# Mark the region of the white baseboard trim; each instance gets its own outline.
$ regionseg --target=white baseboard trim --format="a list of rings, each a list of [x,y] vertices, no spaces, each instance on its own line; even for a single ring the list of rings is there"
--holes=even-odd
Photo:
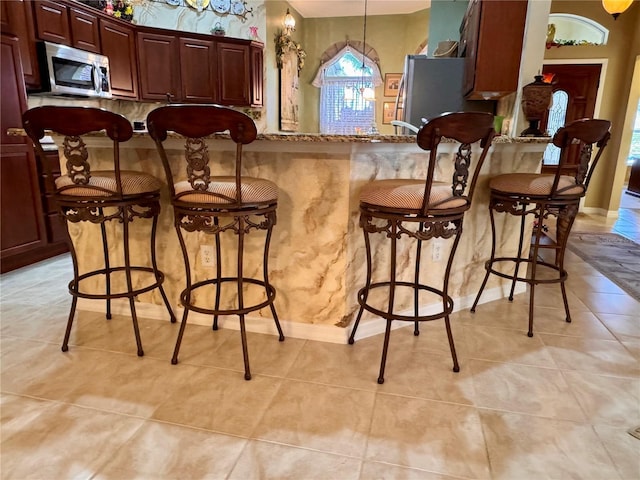
[[[351,329],[328,325],[309,324],[284,320],[280,320],[281,326],[286,337],[342,344],[346,344]],[[271,317],[245,316],[246,331],[257,333],[277,335],[277,330]],[[136,302],[136,312],[139,318],[169,321],[166,309],[161,305]],[[362,322],[358,328],[356,339],[362,339],[385,332],[386,323],[384,319],[378,318]],[[509,285],[484,290],[480,304],[508,297]],[[104,312],[105,300],[92,300],[80,298],[76,309],[94,312]],[[125,299],[112,300],[111,309],[113,314],[120,315],[130,315],[129,301]],[[207,326],[211,326],[212,322],[211,316],[191,311],[187,323]],[[471,307],[475,298],[475,294],[454,300],[454,312]],[[239,331],[239,323],[236,316],[219,318],[219,328],[226,328]],[[441,303],[421,306],[420,314],[425,315],[441,311]],[[526,289],[525,284],[517,284],[514,294],[523,293]],[[409,322],[393,322],[392,329],[408,326]],[[183,308],[178,307],[175,312],[178,322],[182,319]],[[411,315],[412,309],[401,313],[405,315]]]

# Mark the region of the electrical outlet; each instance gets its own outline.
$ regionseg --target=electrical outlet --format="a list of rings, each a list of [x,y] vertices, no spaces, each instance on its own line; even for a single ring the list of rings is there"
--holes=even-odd
[[[440,238],[439,240],[438,238],[432,240],[432,261],[435,262],[440,262],[442,258],[442,255],[443,243]]]
[[[200,245],[200,253],[201,265],[205,267],[209,267],[214,266],[214,249],[212,245]]]

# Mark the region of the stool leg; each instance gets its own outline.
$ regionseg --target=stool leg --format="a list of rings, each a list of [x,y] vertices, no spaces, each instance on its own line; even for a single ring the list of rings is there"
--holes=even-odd
[[[217,311],[219,308],[220,303],[221,287],[221,255],[220,236],[219,232],[215,234],[216,260],[216,277],[217,281],[216,288],[216,292],[214,309]],[[214,314],[212,329],[214,330],[218,330],[218,314]],[[219,224],[218,217],[214,217],[214,224],[217,228]]]
[[[245,223],[243,217],[239,217],[238,232],[238,247],[237,270],[237,284],[238,306],[239,310],[244,309],[243,292],[243,261],[244,239],[244,227]],[[245,315],[240,313],[239,318],[245,371],[244,380],[250,380],[251,378],[245,324]]]
[[[556,232],[557,230],[557,239],[559,242],[558,249],[556,252],[556,265],[559,269],[559,276],[566,276],[566,273],[564,269],[564,256],[569,234],[577,212],[577,208],[572,205],[568,205],[561,208],[558,214]],[[571,323],[571,319],[565,285],[565,279],[560,282],[567,323]]]
[[[372,265],[371,250],[369,236],[365,228],[362,229],[364,236],[365,243],[366,263],[367,269],[366,278],[363,296],[363,304],[366,303],[371,283],[372,269]],[[348,340],[348,343],[352,345],[354,342],[355,334],[362,316],[365,307],[361,304],[355,322]],[[362,224],[362,217],[361,219],[361,226]]]
[[[191,296],[191,283],[190,266],[188,254],[186,246],[180,226],[180,218],[175,218],[175,227],[182,252],[185,268],[186,289],[182,292],[181,297],[184,309],[171,363],[175,365],[178,363],[178,356],[185,328],[187,323],[187,319],[189,311]]]
[[[521,219],[520,232],[519,241],[516,262],[515,269],[512,281],[509,297],[508,296],[509,301],[513,301],[513,297],[519,271],[522,255],[522,249],[524,236],[525,224],[525,219],[526,215],[522,214]]]
[[[158,214],[154,215],[152,220],[151,239],[151,256],[152,266],[158,287],[162,297],[164,303],[170,315],[170,323],[176,323],[176,318],[174,313],[171,307],[167,296],[158,275],[159,270],[157,265],[156,244],[156,237],[158,218]]]
[[[418,239],[417,242],[416,259],[415,272],[414,303],[414,314],[416,318],[419,316],[419,286],[420,266],[421,256],[422,240]],[[416,320],[414,323],[414,336],[418,336],[420,332],[419,331],[419,322]],[[424,227],[424,223],[420,222],[418,231],[423,233]]]
[[[387,313],[389,316],[393,315],[396,281],[396,262],[397,240],[396,236],[397,232],[398,222],[393,220],[391,230],[391,243],[390,266],[390,274],[389,291],[388,308]],[[389,343],[392,318],[387,318],[387,322],[380,369],[378,380],[377,379],[378,384],[384,384],[384,374]]]
[[[272,223],[267,230],[265,242],[265,247],[263,255],[263,274],[265,285],[267,296],[271,288],[268,275],[268,260],[272,230]],[[269,304],[279,336],[279,341],[284,341],[285,338],[277,315],[274,303]]]
[[[449,279],[454,257],[460,240],[460,235],[462,231],[462,219],[460,219],[458,227],[458,233],[456,233],[455,238],[449,258],[446,267],[443,285],[443,309],[446,313],[448,310],[448,291]],[[447,313],[444,318],[449,344],[453,362],[453,371],[458,373],[460,369],[458,362],[450,323],[449,314]]]
[[[104,256],[105,272],[106,295],[109,296],[111,290],[110,285],[110,265],[109,258],[108,245],[105,222],[100,223]],[[106,302],[106,319],[112,319],[111,308],[111,299],[107,297]],[[99,212],[100,216],[103,216],[103,209],[100,207]]]
[[[480,299],[489,277],[495,256],[496,246],[496,234],[494,212],[491,201],[489,205],[490,220],[492,235],[492,239],[490,259],[485,263],[485,268],[486,272],[482,283],[478,293],[470,310],[471,313],[475,313],[477,305]]]
[[[64,224],[67,240],[72,259],[73,269],[73,279],[69,284],[69,292],[72,296],[72,302],[66,328],[61,350],[64,352],[68,351],[68,343],[74,319],[77,303],[77,297],[75,294],[78,290],[78,281],[79,273],[77,257],[72,239],[68,230],[68,222],[64,211],[60,209],[59,214]]]
[[[543,223],[543,213],[545,206],[538,204],[536,207],[536,218],[538,219],[538,223],[536,226],[535,239],[531,262],[532,267],[531,274],[530,290],[529,309],[529,319],[527,337],[533,337],[533,325],[534,305],[536,278],[536,274],[540,241]]]
[[[126,208],[121,208],[123,220],[124,251],[125,273],[128,292],[133,292],[133,286],[131,274],[130,254],[129,241],[129,217]],[[144,354],[141,341],[139,329],[135,307],[135,303],[133,295],[129,295],[129,300],[133,326],[137,347],[137,356],[143,356]]]

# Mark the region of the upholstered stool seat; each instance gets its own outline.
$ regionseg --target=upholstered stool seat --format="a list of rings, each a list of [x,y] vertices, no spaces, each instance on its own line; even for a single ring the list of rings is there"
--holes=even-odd
[[[419,322],[444,319],[455,373],[459,369],[449,317],[453,309],[453,300],[448,291],[448,284],[454,256],[460,239],[464,214],[469,209],[479,172],[495,135],[492,114],[477,112],[462,112],[442,115],[424,124],[417,134],[417,145],[428,152],[426,179],[389,179],[372,181],[362,188],[360,196],[360,225],[364,235],[367,270],[365,285],[358,291],[357,298],[360,307],[348,342],[353,345],[358,326],[365,310],[386,320],[386,327],[378,383],[383,384],[392,321],[411,321],[414,325],[414,334],[419,335]],[[423,242],[435,238],[454,238],[442,282],[427,283],[421,273],[421,253]],[[371,235],[381,234],[390,242],[390,264],[388,280],[373,282],[373,253],[379,250],[371,245]],[[403,272],[397,272],[397,246],[402,236],[414,239],[417,244],[412,282],[403,280]],[[436,179],[436,164],[444,162],[443,144],[449,146],[453,169],[452,182],[446,182]],[[403,313],[396,303],[397,294],[402,288],[413,292],[413,308],[411,313]],[[420,313],[421,294],[441,300],[441,310],[428,314]],[[381,295],[370,295],[373,291],[382,292],[383,307],[379,306],[372,298]],[[477,142],[480,154],[473,155],[474,146]]]
[[[533,337],[534,299],[536,285],[560,283],[567,323],[571,321],[565,286],[568,274],[564,268],[564,258],[567,241],[579,207],[580,200],[585,194],[593,171],[610,137],[610,122],[606,120],[582,119],[573,122],[559,129],[553,137],[552,144],[560,149],[560,160],[553,174],[503,174],[491,179],[489,208],[492,232],[492,247],[489,260],[485,264],[486,274],[471,310],[475,311],[490,274],[511,280],[509,302],[513,300],[516,282],[523,282],[529,285],[529,320],[527,336]],[[520,217],[520,234],[517,256],[498,256],[496,249],[497,240],[495,214],[501,212]],[[546,222],[552,217],[556,217],[555,241],[547,241],[544,231]],[[541,258],[539,254],[542,249],[555,249],[555,258],[553,262]],[[533,218],[533,232],[525,227],[527,218]],[[528,272],[520,273],[521,264],[528,266]],[[561,173],[571,170],[575,172],[573,176]],[[531,247],[523,249],[531,237]]]
[[[495,177],[490,180],[490,189],[499,192],[510,194],[537,196],[550,196],[556,176],[552,174],[514,173],[500,175]],[[584,185],[576,184],[576,179],[568,175],[560,175],[555,193],[556,196],[581,195],[584,193]]]
[[[184,202],[211,204],[225,204],[234,203],[236,198],[236,178],[231,176],[218,176],[209,178],[209,183],[206,190],[196,190],[189,181],[185,181],[177,182],[174,186],[177,199]],[[240,178],[242,200],[245,204],[276,202],[278,198],[278,188],[276,184],[268,180],[257,178],[244,176]]]
[[[213,316],[213,330],[218,330],[218,316],[237,316],[239,320],[246,381],[251,379],[245,321],[246,315],[268,307],[271,311],[280,342],[284,337],[274,305],[276,290],[268,278],[268,259],[272,230],[276,222],[278,187],[272,181],[242,174],[242,146],[256,140],[257,131],[253,120],[241,112],[213,105],[171,105],[153,110],[147,117],[148,132],[155,142],[167,176],[174,213],[174,223],[182,251],[185,269],[185,287],[180,296],[184,311],[171,362],[176,365],[190,310]],[[210,276],[207,272],[197,272],[206,279],[193,283],[191,273],[197,267],[189,258],[189,251],[184,232],[212,235],[215,242],[215,268]],[[248,277],[244,271],[246,235],[255,235],[261,231],[265,233],[264,247],[262,251],[262,278]],[[233,155],[227,149],[207,142],[213,134],[228,132],[235,147],[235,176],[212,175],[213,168],[222,170],[222,161],[213,162],[213,154],[222,158]],[[185,138],[184,168],[178,172],[171,163],[164,144],[170,131]],[[221,235],[235,235],[237,239],[237,252],[223,254]],[[222,276],[223,259],[235,259],[235,273]],[[249,298],[245,291],[247,285],[262,293]],[[209,301],[205,294],[198,296],[212,286],[216,296]],[[222,292],[225,284],[233,294],[223,301]],[[174,177],[187,177],[175,182]]]
[[[75,183],[72,176],[66,175],[62,175],[55,180],[56,187],[59,191],[59,195],[82,196],[103,196],[107,197],[117,193],[118,189],[116,175],[116,171],[104,171],[100,170],[89,173],[91,175],[86,185],[92,188],[86,188],[84,183]],[[161,181],[152,175],[141,172],[129,171],[121,170],[120,175],[123,195],[135,195],[149,193],[158,193],[162,185]]]
[[[176,321],[163,287],[164,275],[157,265],[155,246],[156,229],[160,212],[160,190],[162,183],[159,179],[145,172],[122,170],[120,166],[120,144],[129,140],[133,134],[132,126],[125,117],[102,109],[83,107],[44,106],[31,109],[23,114],[23,123],[25,130],[34,143],[37,153],[44,159],[45,154],[41,142],[47,130],[64,137],[62,148],[66,160],[67,172],[55,180],[56,191],[53,196],[61,219],[65,224],[82,222],[100,225],[102,245],[97,244],[96,253],[102,248],[105,267],[81,272],[73,241],[67,228],[67,238],[73,262],[74,278],[69,284],[69,292],[72,296],[72,303],[62,346],[62,351],[67,351],[78,298],[106,300],[106,318],[111,319],[111,299],[128,298],[138,355],[144,355],[138,324],[135,303],[137,296],[155,289],[159,290],[172,322]],[[113,166],[113,170],[95,170],[91,168],[91,155],[82,138],[85,134],[103,131],[113,144],[110,161]],[[138,219],[152,219],[149,239],[151,265],[140,264],[130,253],[130,224]],[[111,221],[123,229],[116,234],[117,241],[122,243],[122,265],[114,265],[114,243],[107,234],[105,224]],[[95,291],[95,287],[83,288],[91,282],[104,282],[104,293]],[[116,277],[120,277],[124,272],[124,286],[115,283]],[[49,169],[49,162],[42,162]]]
[[[385,179],[371,182],[363,187],[359,198],[360,202],[375,206],[413,210],[419,211],[422,207],[424,202],[425,181],[410,179]],[[428,204],[428,209],[440,210],[453,209],[465,206],[469,202],[467,198],[453,196],[450,183],[434,181],[431,188]]]

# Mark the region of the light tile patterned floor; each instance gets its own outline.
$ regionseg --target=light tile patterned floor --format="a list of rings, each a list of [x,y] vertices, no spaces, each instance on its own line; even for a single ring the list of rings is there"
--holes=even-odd
[[[625,432],[640,423],[640,304],[576,256],[568,253],[569,290],[574,322],[566,325],[556,289],[540,287],[533,339],[526,336],[526,295],[521,295],[511,304],[505,301],[481,305],[474,316],[467,311],[457,313],[452,320],[462,370],[453,374],[442,322],[424,325],[420,337],[414,337],[410,328],[393,331],[385,385],[376,384],[382,338],[374,337],[358,341],[353,347],[288,338],[282,343],[272,336],[248,334],[254,378],[244,382],[239,332],[190,325],[186,330],[180,364],[172,366],[169,361],[178,325],[141,319],[145,356],[138,359],[129,318],[116,316],[109,322],[97,313],[81,312],[74,328],[69,353],[59,352],[69,301],[66,291],[70,264],[65,256],[1,276],[1,308],[1,475],[3,479],[194,479],[199,478],[262,479],[506,479],[575,478],[599,480],[640,478],[640,441]],[[640,242],[640,201],[626,198],[618,221],[581,215],[575,230],[616,231]]]

